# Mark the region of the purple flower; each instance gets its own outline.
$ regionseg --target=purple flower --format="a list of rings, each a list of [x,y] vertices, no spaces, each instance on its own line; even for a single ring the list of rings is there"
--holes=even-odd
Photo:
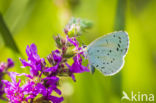
[[[3,79],[3,83],[7,84],[6,85],[5,90],[6,95],[8,90],[10,92],[11,91],[8,87],[11,85],[16,85],[18,90],[15,89],[17,88],[12,89],[12,91],[16,91],[21,92],[19,93],[23,96],[21,97],[16,97],[16,96],[8,94],[8,96],[6,97],[11,98],[11,97],[12,96],[13,96],[12,98],[16,99],[15,101],[12,101],[16,103],[19,103],[16,101],[20,100],[18,99],[17,98],[26,98],[22,100],[24,101],[29,101],[31,99],[35,98],[38,94],[42,94],[44,98],[42,99],[46,100],[51,101],[54,103],[59,103],[63,101],[63,97],[58,97],[52,96],[52,92],[54,92],[54,91],[60,95],[61,95],[61,91],[57,88],[57,83],[59,80],[59,78],[55,76],[50,77],[46,77],[42,79],[40,80],[42,81],[36,81],[36,83],[32,80],[36,77],[33,77],[30,75],[24,73],[20,74],[14,72],[10,72],[10,76],[12,80],[12,83],[4,80]],[[15,84],[17,84],[16,81],[16,76],[21,76],[23,75],[29,78],[25,84],[23,86],[19,87],[20,86]],[[9,99],[11,102],[12,102],[11,100]],[[18,85],[20,82],[19,80],[19,82]],[[37,78],[39,78],[38,76]],[[20,99],[21,100],[23,99]]]
[[[55,76],[51,76],[53,77],[47,77],[42,80],[46,80],[46,81],[45,85],[48,86],[49,89],[53,90],[60,95],[61,95],[61,91],[57,88],[57,83],[59,80],[59,78]]]
[[[69,42],[75,46],[75,50],[74,51],[78,54],[80,54],[84,56],[84,52],[83,47],[79,47],[79,44],[75,37],[73,37],[69,38],[68,35],[66,37],[68,41]]]
[[[37,53],[37,48],[35,44],[31,44],[29,48],[29,46],[27,46],[26,51],[28,58],[28,62],[27,62],[24,60],[20,59],[24,67],[29,66],[30,67],[30,71],[31,75],[36,76],[40,75],[39,74],[39,71],[42,71],[42,69],[45,65],[45,61],[42,57],[41,59]]]
[[[58,50],[54,50],[56,51],[51,51],[53,52],[49,55],[48,56],[47,58],[51,65],[53,65],[53,67],[45,67],[44,72],[49,72],[56,73],[60,63],[62,61],[62,57],[60,51]]]
[[[61,54],[59,50],[54,50],[56,51],[52,51],[53,58],[56,63],[60,63],[62,59],[62,58]]]
[[[5,91],[7,97],[11,103],[22,103],[20,102],[25,101],[24,98],[23,90],[20,86],[21,81],[20,79],[17,83],[16,80],[16,73],[12,72],[9,73],[9,74],[11,78],[12,82],[10,82],[6,80],[2,80],[2,81],[5,85],[4,91]]]
[[[4,93],[3,86],[2,82],[0,82],[0,99]]]
[[[46,99],[51,101],[53,103],[60,103],[65,99],[63,97],[59,97],[48,95],[46,98]]]
[[[7,64],[3,62],[1,63],[0,64],[0,72],[4,72],[5,69],[7,69]]]
[[[59,80],[59,78],[54,76],[50,77],[47,77],[42,80],[46,81],[45,86],[41,85],[43,84],[38,84],[41,86],[38,86],[42,88],[41,94],[44,96],[45,100],[49,100],[53,102],[54,103],[59,103],[63,101],[64,100],[63,97],[59,97],[53,96],[51,95],[53,91],[54,91],[60,95],[61,95],[61,91],[57,88],[57,83]]]
[[[8,58],[7,63],[7,67],[10,68],[14,66],[14,63],[12,59]]]
[[[75,73],[89,72],[90,70],[86,67],[82,65],[82,59],[80,55],[79,54],[77,55],[73,58],[74,62],[71,67],[70,65],[66,63],[66,64],[70,71],[72,79],[75,81],[76,81],[74,74]]]
[[[7,63],[2,62],[1,64],[0,62],[0,96],[1,98],[4,93],[3,87],[3,83],[1,81],[3,78],[4,73],[10,68],[14,66],[14,61],[13,63],[12,59],[8,58]]]
[[[53,103],[60,103],[64,100],[63,97],[59,97],[53,96],[51,95],[53,91],[53,87],[49,87],[47,88],[43,85],[40,83],[37,84],[38,90],[41,92],[39,93],[43,95],[43,99],[49,101],[51,101]]]
[[[51,72],[55,73],[57,70],[59,65],[57,64],[56,66],[50,67],[46,67],[44,71],[45,72]]]
[[[12,59],[8,58],[7,63],[4,62],[0,63],[0,70],[3,71],[8,71],[6,70],[14,66],[14,63]]]
[[[80,55],[84,56],[84,52],[82,48],[78,46],[80,45],[79,44],[75,37],[73,37],[69,38],[68,35],[66,37],[69,42],[75,46],[75,50],[77,54],[75,55],[77,56],[73,57],[74,62],[71,67],[70,65],[66,63],[66,64],[69,69],[71,74],[70,75],[74,81],[76,81],[75,78],[74,73],[75,73],[89,72],[89,69],[86,67],[82,65],[82,57]]]
[[[48,58],[49,63],[53,65],[59,64],[62,60],[62,56],[59,50],[54,50],[56,51],[52,51],[52,53],[48,55],[47,60]]]
[[[68,35],[66,37],[68,41],[72,44],[77,48],[79,47],[79,44],[75,37],[73,37],[69,38]]]
[[[38,85],[34,84],[36,83],[28,79],[27,83],[26,83],[22,86],[20,86],[21,80],[18,81],[20,82],[16,82],[16,76],[20,76],[24,75],[28,77],[31,79],[32,77],[30,78],[30,76],[27,76],[29,75],[24,73],[20,74],[14,72],[10,72],[9,74],[11,78],[12,82],[10,82],[6,80],[2,80],[2,81],[5,85],[4,91],[5,91],[7,97],[11,103],[21,103],[23,101],[29,101],[29,100],[34,98],[40,93],[40,89]]]
[[[38,87],[38,82],[36,86],[36,83],[32,81],[28,81],[25,85],[22,86],[23,92],[26,96],[27,94],[26,99],[27,101],[36,97],[40,92],[40,87]]]
[[[24,90],[24,94],[25,94],[29,95],[26,97],[27,102],[29,99],[35,98],[38,94],[42,94],[43,96],[42,100],[43,99],[45,100],[52,101],[54,103],[59,103],[63,101],[63,97],[58,97],[52,96],[52,92],[54,91],[60,95],[61,95],[61,91],[57,88],[57,83],[59,79],[60,78],[53,76],[55,77],[47,77],[41,80],[43,81],[40,82],[35,84],[34,82],[28,82],[26,85],[22,86],[23,90]]]

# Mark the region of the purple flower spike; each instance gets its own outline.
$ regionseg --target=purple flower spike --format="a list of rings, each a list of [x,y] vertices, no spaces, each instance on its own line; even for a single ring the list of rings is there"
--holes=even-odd
[[[71,76],[74,81],[76,81],[75,78],[74,73],[80,73],[85,72],[89,72],[90,70],[86,67],[82,65],[82,59],[80,55],[79,54],[73,58],[74,62],[71,67],[70,65],[66,63],[66,64],[69,69],[71,73]]]
[[[24,67],[29,66],[30,67],[30,71],[33,76],[38,76],[39,74],[38,75],[39,71],[42,71],[42,69],[45,65],[45,61],[42,57],[41,59],[37,53],[37,48],[35,44],[31,44],[29,48],[29,46],[27,46],[26,51],[28,58],[28,62],[24,60],[20,59]]]
[[[21,67],[28,67],[30,68],[30,72],[29,74],[23,73],[20,74],[15,72],[7,72],[8,68],[13,67],[15,63],[11,60],[13,59],[8,59],[7,63],[0,63],[0,98],[2,98],[2,96],[5,92],[5,94],[9,103],[29,103],[27,102],[36,103],[40,102],[51,103],[60,103],[65,99],[61,96],[62,94],[61,90],[58,88],[60,81],[60,77],[62,77],[66,76],[70,77],[75,81],[76,81],[75,77],[75,73],[89,72],[89,68],[82,65],[82,60],[85,55],[84,54],[84,47],[81,47],[78,42],[76,38],[80,35],[82,31],[81,29],[86,28],[84,23],[83,27],[81,24],[80,26],[81,22],[79,19],[73,19],[66,27],[64,30],[65,34],[66,34],[66,38],[60,37],[59,35],[54,37],[56,44],[58,48],[50,53],[47,57],[48,63],[46,63],[46,60],[38,55],[37,48],[35,44],[27,45],[26,50],[27,58],[28,56],[27,60],[19,58],[23,66]],[[11,78],[11,82],[10,82],[6,80],[2,80],[4,74],[8,74]],[[22,76],[26,77],[23,83],[25,84],[21,85],[21,81],[20,79],[16,80],[17,75],[18,76]],[[69,65],[68,63],[70,58],[73,58],[73,64]],[[59,97],[53,95],[55,93],[60,96],[57,96]],[[70,50],[74,47],[72,51]]]
[[[0,99],[4,93],[4,89],[3,88],[4,86],[2,82],[1,81],[2,80],[5,73],[5,71],[6,73],[8,69],[14,66],[14,61],[13,63],[12,59],[8,58],[7,63],[1,62],[3,63],[0,63]]]

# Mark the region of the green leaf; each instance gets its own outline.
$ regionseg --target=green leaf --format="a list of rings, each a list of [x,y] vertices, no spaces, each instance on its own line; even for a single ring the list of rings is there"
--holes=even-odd
[[[9,47],[16,52],[19,53],[19,49],[18,49],[14,40],[11,34],[11,33],[8,28],[7,25],[6,25],[2,15],[0,11],[0,33],[4,41],[5,45]]]
[[[19,32],[27,23],[31,16],[37,1],[38,0],[13,0],[10,5],[6,12],[7,13],[4,13],[3,17],[5,21],[5,22],[8,27],[10,31],[10,32],[14,34]]]

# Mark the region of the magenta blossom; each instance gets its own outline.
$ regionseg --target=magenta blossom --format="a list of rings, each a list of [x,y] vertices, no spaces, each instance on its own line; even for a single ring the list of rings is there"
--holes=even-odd
[[[79,44],[75,37],[73,37],[69,38],[68,35],[66,37],[68,41],[72,44],[77,48],[79,47]]]
[[[12,59],[8,58],[7,63],[2,62],[1,64],[0,62],[0,99],[4,93],[3,87],[3,83],[1,81],[3,78],[5,71],[6,73],[8,69],[14,66],[14,63]]]
[[[12,59],[8,58],[7,63],[7,68],[10,68],[14,66],[14,63]]]
[[[28,62],[27,62],[24,60],[20,59],[24,67],[29,66],[30,67],[30,71],[31,75],[36,76],[40,75],[39,74],[39,71],[43,71],[42,70],[45,65],[45,61],[42,57],[41,59],[37,53],[37,48],[35,44],[31,44],[29,48],[29,46],[27,46],[26,51],[28,58]]]
[[[40,87],[42,87],[42,92],[40,93],[44,96],[45,100],[49,100],[54,103],[59,103],[63,101],[64,100],[63,97],[59,97],[53,96],[51,94],[54,90],[57,94],[61,95],[61,91],[57,88],[57,83],[59,80],[59,78],[54,76],[50,77],[47,77],[42,80],[46,80],[46,83],[44,85],[46,86],[44,86],[40,84]]]
[[[82,63],[82,59],[81,55],[84,56],[84,52],[82,48],[78,46],[80,45],[79,44],[75,37],[69,38],[68,35],[66,36],[68,41],[75,46],[75,50],[77,54],[75,55],[77,56],[73,57],[74,62],[70,67],[70,65],[66,63],[67,67],[69,68],[70,74],[70,75],[75,82],[76,80],[74,74],[75,73],[89,72],[90,70],[89,71],[88,67],[83,66]]]
[[[76,81],[74,74],[75,73],[89,72],[90,70],[86,67],[82,65],[82,59],[80,55],[75,55],[77,56],[73,57],[74,62],[71,67],[70,65],[66,63],[66,64],[70,71],[72,79],[75,81]]]
[[[59,77],[72,77],[73,80],[76,81],[75,77],[75,73],[89,72],[89,70],[87,66],[83,66],[82,64],[82,60],[84,56],[84,50],[80,45],[76,38],[86,27],[85,23],[84,22],[79,20],[80,19],[73,19],[71,23],[63,30],[65,30],[66,38],[60,37],[59,35],[55,37],[54,38],[56,42],[58,49],[57,49],[53,51],[47,56],[47,60],[43,59],[45,58],[40,58],[40,57],[37,52],[37,48],[35,44],[28,45],[26,48],[26,53],[28,57],[27,60],[21,59],[20,57],[20,60],[23,66],[21,67],[29,67],[30,69],[30,74],[21,73],[21,74],[14,72],[9,72],[6,70],[14,65],[13,60],[9,59],[8,58],[8,63],[0,63],[0,80],[3,82],[0,82],[0,97],[2,96],[4,92],[6,93],[6,97],[8,98],[9,103],[36,103],[40,102],[51,103],[60,103],[65,99],[61,96],[62,94],[61,90],[58,87],[60,82],[59,82],[61,78]],[[9,77],[10,75],[12,81],[10,82],[6,80],[3,80],[2,79],[2,78],[4,74],[9,74]],[[19,79],[15,80],[17,76],[24,76],[25,78],[24,82]],[[68,64],[69,59],[72,59],[72,57],[74,62],[72,64]],[[53,96],[54,93],[58,95],[59,96]],[[76,47],[71,51],[71,49],[74,47],[72,46]]]
[[[7,97],[11,103],[21,103],[22,101],[26,101],[24,99],[24,95],[23,90],[20,86],[20,84],[21,80],[20,79],[17,83],[16,80],[16,73],[12,72],[9,73],[9,74],[11,78],[12,82],[10,82],[6,80],[2,80],[2,81],[5,85],[4,91],[5,91]]]
[[[60,51],[58,50],[54,50],[56,51],[52,51],[53,58],[56,63],[60,63],[62,61],[62,57]]]
[[[3,62],[0,63],[0,71],[6,71],[10,68],[14,66],[14,63],[12,59],[10,58],[8,58],[7,63]]]

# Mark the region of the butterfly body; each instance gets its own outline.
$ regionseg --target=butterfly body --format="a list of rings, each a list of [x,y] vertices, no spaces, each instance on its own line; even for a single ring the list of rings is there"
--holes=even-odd
[[[95,68],[102,72],[105,75],[113,75],[119,72],[123,66],[124,62],[124,58],[127,52],[129,45],[129,40],[128,35],[127,33],[122,31],[117,31],[119,32],[114,32],[107,35],[105,35],[97,39],[87,46],[87,49],[85,53],[90,65],[91,70],[93,73]]]

